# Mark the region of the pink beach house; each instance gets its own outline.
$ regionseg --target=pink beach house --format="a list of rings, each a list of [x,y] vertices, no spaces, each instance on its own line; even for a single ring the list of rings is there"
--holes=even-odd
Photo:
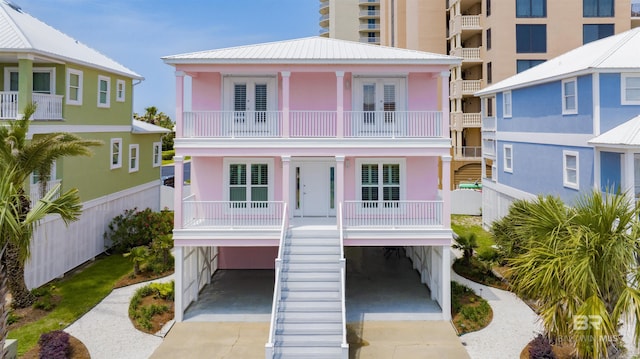
[[[299,357],[308,352],[342,358],[348,352],[345,333],[345,246],[403,247],[441,311],[434,319],[450,319],[450,192],[446,184],[450,183],[449,90],[449,70],[461,60],[449,56],[318,37],[307,38],[168,56],[162,59],[176,69],[175,210],[174,240],[176,251],[176,319],[180,322],[187,307],[194,301],[217,269],[275,268],[273,307],[266,357]],[[184,157],[191,156],[191,179],[189,196],[184,194],[182,172]]]

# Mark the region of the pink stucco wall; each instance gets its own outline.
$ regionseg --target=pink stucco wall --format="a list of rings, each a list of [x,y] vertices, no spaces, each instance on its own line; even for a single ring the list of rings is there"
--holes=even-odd
[[[337,102],[336,95],[336,76],[329,73],[293,73],[291,76],[291,92],[290,96],[291,110],[314,110],[335,111]]]
[[[222,100],[221,93],[221,77],[220,73],[208,73],[201,73],[196,77],[192,78],[192,109],[195,111],[213,111],[222,109],[221,100]]]
[[[219,269],[275,269],[275,261],[278,251],[278,247],[219,247],[218,264]]]
[[[408,157],[406,162],[407,172],[406,180],[407,188],[407,200],[433,200],[437,198],[438,184],[438,159],[435,157]]]
[[[408,77],[408,109],[412,111],[435,111],[439,109],[438,96],[438,79],[427,73],[411,73]]]

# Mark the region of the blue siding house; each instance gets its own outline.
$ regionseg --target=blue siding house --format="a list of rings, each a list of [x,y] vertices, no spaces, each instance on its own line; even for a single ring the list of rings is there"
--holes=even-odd
[[[620,190],[635,198],[640,197],[640,27],[632,30],[587,44],[486,88],[476,93],[482,99],[483,111],[482,137],[483,151],[483,167],[490,164],[493,170],[490,178],[483,172],[483,224],[487,226],[507,213],[510,205],[514,200],[532,198],[540,194],[558,195],[566,203],[572,204],[580,194],[594,188]]]

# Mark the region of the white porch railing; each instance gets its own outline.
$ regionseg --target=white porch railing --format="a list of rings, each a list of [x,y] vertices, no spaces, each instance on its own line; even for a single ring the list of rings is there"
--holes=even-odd
[[[442,132],[443,125],[442,112],[436,111],[346,111],[344,114],[344,137],[381,137],[404,138],[425,138],[442,137]]]
[[[289,137],[296,138],[337,138],[339,120],[337,111],[289,111],[289,123],[283,123],[283,111],[251,112],[215,111],[184,112],[183,123],[183,136],[187,138],[237,138],[241,137],[284,138],[284,126],[288,126]],[[449,135],[443,131],[443,123],[442,112],[438,111],[344,111],[343,116],[343,137],[376,137],[399,138],[437,138]]]
[[[496,117],[484,117],[482,120],[482,130],[485,131],[496,131],[497,127],[497,122]]]
[[[463,127],[481,127],[482,123],[481,117],[481,113],[463,113],[462,119],[463,123]]]
[[[186,137],[279,137],[281,133],[282,119],[282,113],[279,111],[200,111],[196,112],[184,112],[184,120],[183,135]]]
[[[282,290],[281,280],[282,262],[284,251],[285,241],[289,227],[289,219],[287,213],[287,204],[283,205],[281,232],[279,244],[278,255],[275,261],[275,278],[272,302],[272,311],[270,321],[270,325],[268,342],[265,345],[265,359],[273,359],[274,355],[274,342],[276,326],[277,316],[279,309]]]
[[[62,120],[63,96],[59,95],[33,93],[32,96],[32,101],[37,104],[36,110],[32,117],[32,120]],[[0,119],[8,119],[13,120],[18,118],[18,114],[22,111],[18,107],[18,92],[11,91],[7,92],[0,92]]]
[[[344,220],[343,227],[348,228],[386,228],[409,227],[436,226],[443,226],[443,220],[442,216],[443,206],[443,201],[344,201]]]
[[[290,137],[336,137],[337,133],[337,112],[333,111],[290,111]]]
[[[0,119],[16,119],[18,114],[18,92],[0,92]]]
[[[481,89],[482,81],[483,80],[463,80],[462,83],[462,93],[464,94],[473,95],[473,94]]]
[[[349,346],[347,339],[346,314],[346,260],[344,254],[344,239],[343,216],[343,204],[339,202],[338,213],[338,224],[340,252],[341,276],[341,299],[342,321],[342,341],[341,345],[343,353],[343,358],[348,358]]]
[[[282,225],[284,203],[280,201],[263,201],[247,202],[225,201],[193,201],[193,195],[183,199],[183,228],[185,229],[214,227],[219,228],[253,228],[276,227]]]

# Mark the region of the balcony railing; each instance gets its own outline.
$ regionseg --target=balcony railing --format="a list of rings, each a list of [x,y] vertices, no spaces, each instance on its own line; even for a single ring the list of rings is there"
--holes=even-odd
[[[482,80],[456,80],[451,82],[450,87],[450,96],[454,98],[459,98],[463,95],[472,95],[481,89]]]
[[[449,37],[457,34],[464,30],[481,30],[480,21],[480,15],[457,15],[449,21]]]
[[[359,15],[361,17],[379,17],[380,15],[380,10],[360,10]]]
[[[47,182],[44,188],[41,187],[41,183],[39,182],[35,184],[30,184],[30,190],[29,194],[32,206],[38,201],[43,198],[45,194],[57,185],[61,183],[61,180],[57,179],[55,180],[51,180]],[[58,197],[57,194],[54,199]]]
[[[477,128],[481,127],[482,124],[481,113],[463,113],[462,115],[463,127],[467,128],[472,127]]]
[[[462,146],[460,149],[460,157],[465,158],[481,158],[482,156],[482,147],[480,146]]]
[[[380,37],[360,37],[360,39],[359,41],[363,43],[378,44],[380,43]]]
[[[361,32],[362,31],[379,31],[380,29],[380,24],[376,24],[378,23],[374,24],[360,24],[359,28]]]
[[[280,111],[255,111],[251,112],[221,111],[202,111],[200,112],[185,112],[183,118],[183,138],[238,138],[242,137],[283,138],[287,132],[291,138],[335,138],[339,136],[339,127],[343,130],[343,137],[421,138],[439,138],[445,136],[442,112],[436,111],[344,111],[341,122],[336,111],[289,111],[289,122],[286,129],[283,122],[284,114]]]
[[[485,131],[496,131],[497,129],[497,124],[496,117],[486,117],[482,119],[482,130]]]
[[[37,108],[32,117],[33,120],[62,120],[62,104],[63,96],[59,95],[41,94],[34,93],[31,100],[37,104]],[[10,92],[0,92],[0,119],[17,119],[18,115],[21,111],[18,107],[18,92],[8,91]]]
[[[451,50],[450,55],[463,58],[463,62],[469,62],[482,61],[480,54],[480,48],[467,48],[457,47]]]
[[[360,0],[358,1],[360,5],[369,5],[380,4],[380,0]]]
[[[192,195],[184,199],[182,203],[183,207],[183,229],[208,228],[253,228],[262,229],[268,227],[278,228],[282,225],[284,203],[279,201],[195,201],[195,196]]]
[[[443,226],[443,201],[345,201],[343,208],[343,224],[345,229],[356,228],[384,228]]]

